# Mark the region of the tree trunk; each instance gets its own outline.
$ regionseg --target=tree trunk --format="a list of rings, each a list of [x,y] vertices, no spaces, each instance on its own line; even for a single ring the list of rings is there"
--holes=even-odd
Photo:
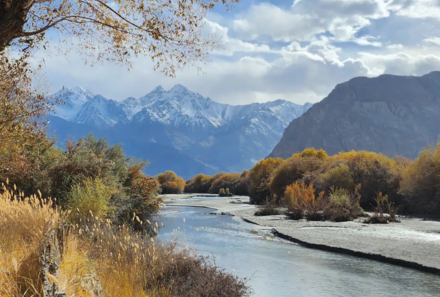
[[[22,36],[23,28],[26,22],[26,18],[29,10],[33,3],[33,0],[0,0],[0,53],[15,39]]]

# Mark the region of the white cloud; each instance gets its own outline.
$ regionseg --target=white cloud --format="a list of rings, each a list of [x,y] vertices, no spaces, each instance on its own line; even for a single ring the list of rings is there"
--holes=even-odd
[[[377,19],[389,16],[389,13],[383,0],[296,0],[289,10],[284,10],[272,4],[266,3],[257,4],[252,6],[249,11],[242,15],[233,22],[234,30],[238,32],[243,38],[251,40],[269,38],[278,41],[308,41],[318,34],[331,33],[335,41],[351,41],[363,45],[381,46],[380,42],[370,41],[375,38],[370,36],[357,37],[356,35],[359,30],[370,25],[372,19]]]
[[[404,16],[412,18],[429,18],[440,19],[440,0],[391,0],[387,5],[387,9],[394,11],[397,15]]]
[[[425,41],[423,42],[432,44],[436,45],[440,45],[440,37],[433,37],[429,38],[423,40]]]
[[[220,25],[218,23],[207,20],[205,20],[204,28],[204,33],[215,38],[219,40],[221,48],[215,50],[214,54],[224,55],[228,56],[232,56],[236,52],[271,52],[270,47],[264,44],[260,45],[253,43],[245,42],[241,40],[228,37],[228,28]]]
[[[390,74],[399,75],[422,75],[436,70],[440,70],[440,56],[432,54],[427,55],[400,52],[398,53],[381,55],[369,53],[360,53],[360,60],[368,66],[370,70],[370,75]]]
[[[149,58],[138,58],[131,70],[107,63],[90,67],[84,65],[73,50],[69,63],[63,56],[46,56],[48,77],[53,83],[54,92],[63,85],[69,86],[82,85],[109,98],[123,99],[129,96],[141,97],[159,85],[169,88],[178,83],[185,85],[190,89],[216,101],[233,104],[243,104],[280,99],[286,99],[297,103],[316,102],[322,99],[338,84],[357,76],[376,76],[384,73],[402,75],[421,75],[440,68],[440,54],[438,50],[440,31],[435,31],[440,22],[428,14],[422,7],[429,7],[435,11],[439,6],[440,1],[386,0],[297,0],[291,7],[284,9],[269,3],[257,3],[231,21],[220,16],[206,21],[203,33],[218,38],[223,47],[215,51],[212,60],[203,67],[204,75],[191,68],[178,72],[175,80],[152,71],[153,66]],[[428,19],[421,21],[422,16]]]

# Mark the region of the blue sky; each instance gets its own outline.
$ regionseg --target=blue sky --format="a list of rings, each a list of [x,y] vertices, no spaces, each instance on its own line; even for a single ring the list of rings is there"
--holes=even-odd
[[[440,0],[345,0],[247,1],[243,0],[228,11],[221,7],[215,8],[207,17],[205,31],[221,38],[223,49],[215,51],[207,64],[202,66],[204,74],[192,69],[177,73],[177,77],[172,79],[152,70],[151,62],[146,57],[135,59],[133,68],[129,71],[124,67],[106,63],[90,67],[72,52],[68,57],[55,55],[45,58],[47,77],[53,91],[63,87],[84,86],[92,91],[113,99],[120,100],[130,96],[142,96],[161,84],[166,89],[180,83],[192,90],[219,102],[237,104],[284,99],[297,103],[316,102],[323,99],[337,84],[358,76],[376,76],[381,74],[420,75],[440,69]]]

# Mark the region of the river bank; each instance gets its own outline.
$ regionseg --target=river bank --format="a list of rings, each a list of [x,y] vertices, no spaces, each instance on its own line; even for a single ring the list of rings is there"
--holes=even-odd
[[[433,273],[440,274],[440,258],[438,254],[440,247],[440,222],[409,218],[401,218],[401,223],[395,223],[383,225],[373,225],[363,224],[361,220],[340,223],[328,222],[314,222],[286,220],[284,215],[259,217],[254,216],[256,206],[248,204],[249,197],[235,197],[219,199],[204,199],[198,194],[184,194],[180,195],[164,195],[164,204],[171,205],[205,207],[216,209],[218,213],[228,213],[246,221],[257,225],[262,229],[268,229],[278,236],[308,247],[353,255],[416,269]]]

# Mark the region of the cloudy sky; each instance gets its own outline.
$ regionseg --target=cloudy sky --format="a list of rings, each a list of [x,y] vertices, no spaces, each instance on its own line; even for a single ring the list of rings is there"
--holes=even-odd
[[[141,58],[134,61],[134,67],[129,72],[126,68],[110,64],[87,66],[73,52],[67,57],[54,55],[45,58],[47,76],[53,91],[63,87],[84,86],[92,91],[113,99],[120,100],[130,96],[138,97],[144,95],[159,85],[167,89],[179,83],[194,91],[219,102],[237,104],[284,99],[300,104],[321,101],[337,84],[358,76],[376,76],[384,73],[402,75],[420,75],[440,69],[440,0],[297,0],[293,1],[275,0],[269,1],[243,0],[227,12],[221,6],[208,15],[205,30],[222,38],[223,48],[213,53],[208,64],[203,66],[204,74],[190,68],[178,73],[174,80],[154,71],[148,58]]]

